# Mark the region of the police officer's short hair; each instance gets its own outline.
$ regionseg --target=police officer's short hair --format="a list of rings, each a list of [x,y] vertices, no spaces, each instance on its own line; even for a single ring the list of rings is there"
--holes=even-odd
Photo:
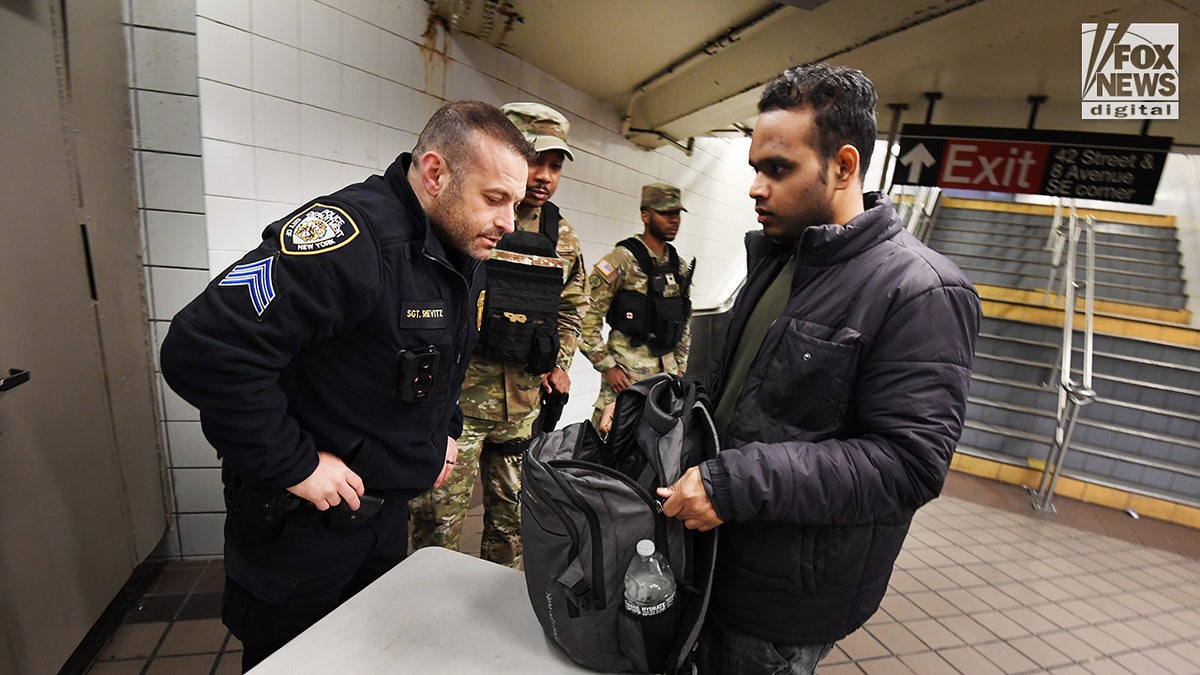
[[[412,154],[416,159],[428,151],[438,151],[451,165],[474,160],[476,148],[472,132],[476,132],[500,142],[529,162],[537,158],[533,147],[501,111],[494,106],[478,101],[462,100],[446,103],[433,114],[419,136]]]
[[[758,105],[758,111],[809,109],[813,111],[815,124],[819,135],[818,148],[824,160],[832,159],[842,145],[851,144],[858,150],[860,158],[860,179],[865,176],[875,144],[877,129],[875,112],[878,96],[872,82],[859,70],[822,64],[795,66],[777,76],[765,86]]]

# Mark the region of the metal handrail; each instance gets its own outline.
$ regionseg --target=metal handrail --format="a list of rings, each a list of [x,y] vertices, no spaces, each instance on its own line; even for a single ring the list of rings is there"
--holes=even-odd
[[[1055,284],[1058,271],[1062,263],[1063,245],[1067,238],[1067,231],[1062,228],[1063,221],[1062,217],[1063,203],[1062,198],[1055,198],[1055,211],[1048,234],[1048,238],[1043,250],[1049,251],[1051,255],[1050,271],[1043,299],[1043,304],[1049,304],[1051,294],[1056,296],[1060,294],[1055,288]],[[1074,213],[1073,201],[1070,213]]]
[[[928,242],[934,223],[934,214],[940,204],[941,189],[937,187],[912,186],[909,193],[910,186],[893,186],[891,195],[896,206],[897,214],[906,229],[923,242]],[[912,199],[901,199],[906,196]]]
[[[1070,209],[1066,239],[1067,249],[1063,278],[1065,300],[1062,339],[1057,367],[1057,377],[1059,390],[1055,433],[1038,488],[1033,493],[1033,505],[1035,509],[1055,512],[1052,499],[1062,463],[1070,444],[1070,440],[1081,408],[1095,400],[1096,394],[1092,386],[1094,342],[1095,221],[1093,215],[1086,216],[1082,228],[1073,204]],[[1077,289],[1081,284],[1077,280],[1078,241],[1081,229],[1085,234],[1084,305],[1084,348],[1080,383],[1072,379],[1073,344]]]

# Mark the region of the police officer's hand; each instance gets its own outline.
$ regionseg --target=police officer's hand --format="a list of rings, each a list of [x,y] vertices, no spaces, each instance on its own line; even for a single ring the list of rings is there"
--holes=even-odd
[[[543,390],[548,393],[569,393],[571,382],[567,372],[557,365],[548,373],[541,376]]]
[[[698,467],[692,466],[672,486],[657,488],[657,494],[667,499],[663,504],[664,515],[682,520],[686,528],[707,531],[725,522],[716,514],[711,501],[704,488]]]
[[[310,502],[320,511],[336,506],[344,499],[352,510],[357,510],[360,504],[359,499],[365,489],[361,478],[344,463],[341,458],[328,452],[318,451],[318,467],[303,481],[288,488],[288,491]]]
[[[452,474],[456,467],[456,463],[458,452],[458,448],[456,439],[448,437],[445,460],[442,470],[432,486],[436,488],[443,484]]]
[[[621,366],[617,365],[609,368],[603,372],[603,378],[608,385],[612,388],[615,393],[619,393],[631,386],[631,382]]]

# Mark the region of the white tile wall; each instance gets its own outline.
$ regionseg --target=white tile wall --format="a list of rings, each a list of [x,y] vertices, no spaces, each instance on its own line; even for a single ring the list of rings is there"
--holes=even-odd
[[[180,309],[202,291],[209,281],[209,277],[205,270],[184,269],[165,267],[150,267],[150,282],[152,290],[152,298],[150,310],[150,318],[160,320],[169,320]]]
[[[178,513],[223,513],[224,505],[219,468],[207,467],[171,471]]]
[[[297,154],[300,152],[300,111],[301,105],[297,102],[262,94],[253,94],[254,145],[265,148]]]
[[[263,228],[258,225],[256,200],[222,197],[208,194],[205,198],[205,205],[207,228],[207,244],[210,249],[225,249],[250,250],[260,239],[259,234]]]
[[[193,2],[182,0],[174,2],[162,2],[158,0],[131,0],[130,7],[131,15],[130,19],[132,24],[184,32],[193,33],[195,29],[195,6]]]
[[[200,157],[146,152],[138,152],[143,173],[142,178],[143,207],[154,209],[199,212],[202,208],[201,190],[202,186],[202,163]]]
[[[740,251],[742,232],[754,226],[744,139],[699,139],[690,158],[674,147],[645,152],[619,136],[620,111],[612,110],[507,53],[467,36],[435,36],[433,43],[447,54],[423,52],[429,5],[423,0],[254,0],[245,4],[218,0],[133,0],[134,81],[165,82],[165,88],[137,92],[136,101],[146,114],[139,143],[177,154],[154,153],[141,157],[147,202],[173,204],[180,217],[146,216],[155,339],[160,343],[169,317],[212,278],[258,242],[263,228],[306,201],[383,170],[399,153],[410,150],[429,115],[448,98],[471,97],[497,104],[512,100],[544,101],[560,109],[571,121],[576,160],[568,164],[556,199],[579,234],[589,265],[607,253],[616,241],[640,230],[637,200],[641,184],[666,179],[682,186],[688,209],[677,244],[684,256],[699,258],[696,305],[710,303],[732,272],[728,252]],[[221,554],[221,509],[216,457],[199,432],[195,410],[169,391],[163,397],[177,514],[175,528],[158,553],[177,557]],[[588,418],[600,379],[581,355],[570,372],[575,382],[563,423]],[[188,102],[162,93],[199,94],[198,115]],[[160,55],[161,64],[144,58],[141,52]]]
[[[299,37],[299,26],[300,20],[298,0],[256,0],[251,5],[250,29],[257,35],[285,44],[296,45]]]
[[[199,111],[197,96],[153,91],[137,91],[135,97],[136,109],[139,122],[139,134],[136,148],[148,150],[200,156]]]
[[[197,19],[197,60],[200,77],[247,89],[251,88],[252,83],[251,56],[251,35],[245,31],[207,19],[202,16]],[[240,3],[224,3],[232,6]]]
[[[250,145],[254,142],[254,94],[250,90],[215,81],[202,79],[199,84],[200,99],[206,103],[200,107],[200,129],[204,138],[219,140]]]
[[[204,226],[204,216],[197,213],[146,210],[145,214],[146,234],[148,245],[146,263],[156,266],[206,268],[208,264],[208,250]]]
[[[250,30],[251,14],[251,2],[232,2],[228,0],[195,0],[195,8],[197,16],[217,22],[246,31]],[[262,2],[256,2],[253,4],[267,4]]]
[[[299,45],[301,49],[340,62],[342,51],[342,26],[343,14],[326,4],[313,0],[300,0],[299,17]]]
[[[134,85],[140,89],[195,94],[197,66],[196,59],[195,37],[189,34],[134,27],[133,32],[133,55],[135,72]]]
[[[251,36],[252,86],[253,90],[292,100],[299,100],[299,50],[294,46],[281,43],[256,36]]]
[[[204,438],[199,420],[166,421],[166,431],[170,446],[169,463],[172,468],[177,470],[189,468],[211,468],[214,464],[214,458],[212,449]]]

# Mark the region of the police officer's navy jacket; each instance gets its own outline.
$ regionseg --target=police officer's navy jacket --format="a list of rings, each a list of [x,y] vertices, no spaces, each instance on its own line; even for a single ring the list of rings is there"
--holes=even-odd
[[[860,627],[878,608],[915,510],[940,494],[962,427],[980,312],[978,295],[959,268],[906,232],[886,196],[866,194],[866,211],[846,224],[811,227],[802,234],[788,302],[781,316],[769,328],[747,374],[718,456],[701,465],[701,475],[716,511],[723,520],[713,594],[713,610],[735,629],[786,645],[835,642]],[[747,237],[751,273],[734,309],[722,361],[727,368],[737,341],[756,302],[786,262],[793,249],[754,233]],[[713,378],[714,401],[721,397],[720,373]]]
[[[176,315],[162,349],[162,372],[173,389],[200,410],[204,436],[247,482],[283,488],[301,482],[317,468],[317,450],[338,454],[363,479],[367,489],[421,491],[429,488],[443,467],[447,436],[458,437],[462,418],[457,402],[469,353],[476,339],[476,305],[483,279],[477,263],[440,242],[405,177],[412,158],[406,152],[384,172],[312,202],[266,228],[262,244],[214,279],[205,291]],[[412,402],[401,401],[395,393],[401,350],[416,352],[432,346],[438,352],[436,372],[426,397]]]

